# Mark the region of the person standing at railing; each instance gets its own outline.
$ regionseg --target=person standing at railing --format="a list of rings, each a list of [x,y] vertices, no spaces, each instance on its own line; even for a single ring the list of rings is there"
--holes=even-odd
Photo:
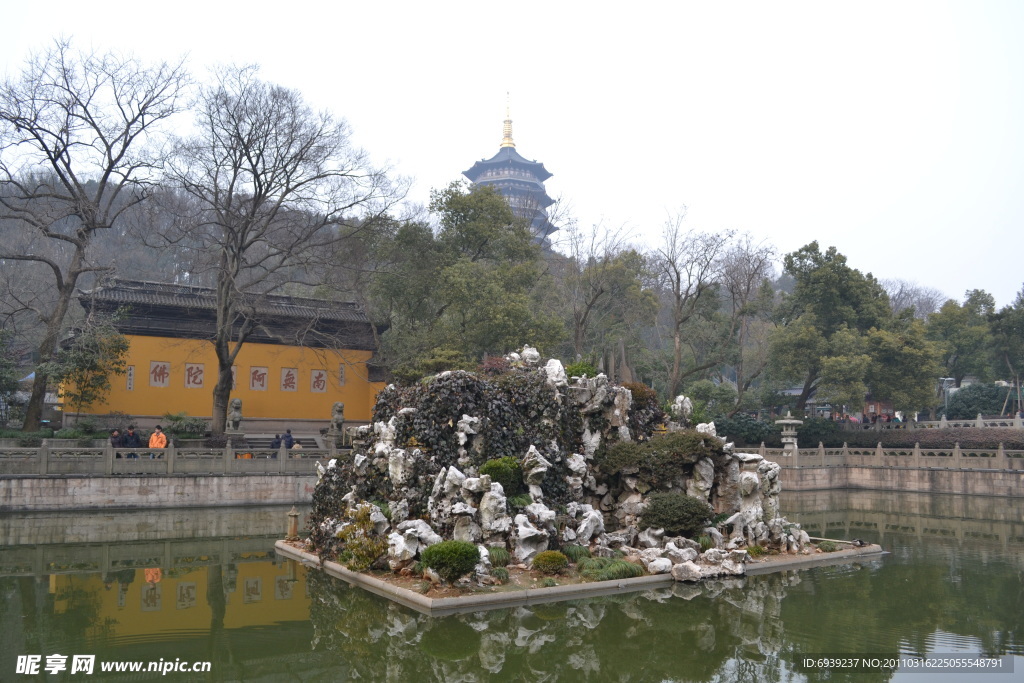
[[[167,447],[167,436],[163,433],[161,425],[157,425],[150,437],[149,442],[149,448],[154,449],[163,449]],[[162,452],[155,454],[151,452],[150,457],[151,459],[155,457],[162,458]]]
[[[115,451],[115,458],[119,459],[122,458],[122,454],[117,449],[123,447],[123,437],[118,429],[112,429],[110,436],[110,445]]]
[[[124,435],[122,435],[122,446],[127,449],[137,449],[142,447],[141,439],[135,430],[134,426],[130,425]],[[126,457],[130,459],[138,459],[138,453],[134,451],[128,453]]]

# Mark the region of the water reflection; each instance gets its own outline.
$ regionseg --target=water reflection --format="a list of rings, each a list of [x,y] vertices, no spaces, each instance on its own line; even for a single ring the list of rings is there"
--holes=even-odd
[[[271,547],[286,523],[286,508],[114,513],[91,515],[0,515],[0,623],[4,644],[0,658],[0,680],[12,679],[18,654],[97,654],[97,660],[211,660],[214,666],[201,680],[527,680],[532,681],[891,680],[889,673],[835,675],[794,671],[793,661],[814,653],[976,652],[1017,655],[1017,669],[1024,667],[1024,566],[1021,522],[1013,501],[861,492],[790,494],[783,499],[787,516],[801,520],[816,535],[880,541],[892,554],[866,563],[673,587],[659,591],[440,618],[426,617],[274,556]]]

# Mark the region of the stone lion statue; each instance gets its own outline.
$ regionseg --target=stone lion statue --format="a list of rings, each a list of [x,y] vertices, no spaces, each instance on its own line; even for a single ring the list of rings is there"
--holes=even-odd
[[[330,426],[330,433],[342,434],[344,425],[344,403],[340,402],[334,402],[332,409],[332,414]]]
[[[233,398],[230,403],[230,409],[227,418],[227,429],[230,431],[240,431],[240,427],[242,419],[242,400],[239,398]]]

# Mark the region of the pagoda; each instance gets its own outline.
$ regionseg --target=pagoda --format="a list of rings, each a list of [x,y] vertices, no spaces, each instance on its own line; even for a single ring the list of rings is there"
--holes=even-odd
[[[489,159],[477,161],[471,168],[463,173],[474,184],[493,186],[505,196],[516,215],[529,220],[534,239],[541,244],[549,244],[548,236],[558,229],[548,219],[546,209],[555,202],[546,192],[543,182],[552,176],[540,162],[528,160],[518,153],[512,137],[512,121],[507,110],[503,128],[503,137],[498,153]]]

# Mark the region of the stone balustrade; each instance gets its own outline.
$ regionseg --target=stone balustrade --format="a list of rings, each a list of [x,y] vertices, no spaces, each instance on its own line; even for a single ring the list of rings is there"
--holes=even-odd
[[[932,421],[919,421],[860,423],[846,422],[836,423],[840,428],[847,431],[898,430],[961,428],[1005,428],[1024,429],[1024,421],[1019,415],[1013,416],[993,418],[985,418],[979,414],[975,419],[967,420],[948,420],[943,416],[940,420]]]
[[[92,448],[49,444],[46,440],[40,448],[0,447],[0,476],[19,475],[85,475],[108,476],[116,475],[235,474],[308,474],[314,471],[316,462],[323,463],[346,452],[333,448],[318,449],[306,448],[301,450],[236,448],[229,442],[227,447],[222,449],[169,447],[165,449],[96,447]]]

